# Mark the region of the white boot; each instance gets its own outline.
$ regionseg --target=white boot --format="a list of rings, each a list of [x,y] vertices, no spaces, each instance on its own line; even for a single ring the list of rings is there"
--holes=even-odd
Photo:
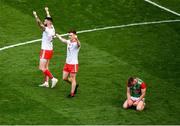
[[[58,79],[54,78],[52,78],[52,83],[51,88],[54,88],[56,85],[58,81]]]
[[[44,83],[38,86],[43,87],[47,87],[48,88],[49,87],[49,83],[48,82],[44,82]]]

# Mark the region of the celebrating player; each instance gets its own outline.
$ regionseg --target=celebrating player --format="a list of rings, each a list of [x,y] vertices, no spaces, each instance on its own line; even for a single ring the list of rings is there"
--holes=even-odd
[[[71,31],[68,33],[70,40],[67,40],[63,38],[58,34],[55,35],[62,41],[62,42],[67,44],[67,51],[66,64],[64,65],[63,74],[63,80],[66,81],[71,84],[71,92],[69,96],[70,97],[74,97],[77,91],[77,89],[79,85],[76,85],[76,74],[78,71],[78,54],[80,47],[80,42],[77,37],[76,32],[77,31]],[[68,77],[69,75],[70,73],[70,78]]]
[[[144,99],[146,91],[146,85],[141,79],[133,77],[131,77],[128,79],[127,90],[127,100],[124,102],[123,107],[124,108],[126,109],[132,106],[136,106],[136,110],[141,111],[144,109],[145,105],[145,101]]]
[[[52,81],[52,83],[51,88],[55,87],[58,81],[58,79],[54,78],[51,72],[50,73],[48,66],[49,68],[49,62],[52,57],[53,53],[53,45],[52,41],[55,35],[55,31],[54,27],[52,23],[53,21],[51,17],[49,12],[48,7],[45,7],[46,14],[47,16],[44,21],[44,23],[43,24],[37,15],[37,14],[34,10],[33,12],[34,18],[35,16],[36,21],[42,30],[43,31],[42,38],[41,48],[40,57],[39,69],[43,72],[44,76],[45,76],[44,83],[38,86],[46,87],[49,87],[49,77]]]

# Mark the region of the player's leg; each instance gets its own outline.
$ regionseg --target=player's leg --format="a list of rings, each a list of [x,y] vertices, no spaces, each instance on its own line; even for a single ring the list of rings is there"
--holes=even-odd
[[[65,71],[63,71],[63,78],[62,79],[70,84],[71,84],[71,78],[69,76],[69,72]]]
[[[52,58],[53,54],[53,50],[49,51],[46,50],[45,55],[45,59],[48,59],[46,64],[46,68],[44,72],[45,76],[46,75],[51,79],[52,83],[51,88],[54,88],[56,85],[58,81],[59,80],[55,78],[52,74],[48,68],[49,66],[50,59]]]
[[[48,78],[53,79],[53,75],[51,73],[47,68],[47,65],[49,61],[46,59],[41,59],[40,62],[40,70],[45,74],[43,75],[50,77]]]
[[[44,72],[46,69],[47,60],[45,59],[40,59],[39,66],[39,68],[43,73],[45,77],[45,82],[42,84],[38,86],[49,87],[49,85],[47,81],[49,77],[48,76],[44,74]],[[47,77],[48,77],[48,78],[47,79]]]
[[[76,82],[76,75],[78,71],[78,64],[75,64],[73,65],[70,66],[70,71],[71,85],[71,96],[74,96],[77,92],[77,90],[79,86]]]
[[[49,65],[49,60],[45,59],[41,59],[40,61],[40,65],[39,68],[44,74],[44,75],[48,77],[52,80],[52,84],[51,88],[55,87],[56,83],[57,85],[58,80],[57,79],[53,77],[52,73],[47,69],[48,63]]]
[[[141,111],[145,108],[145,104],[143,100],[139,101],[139,103],[137,105],[136,110]]]
[[[71,83],[71,95],[70,93],[71,97],[74,97],[75,93],[76,83],[76,73],[70,73]]]
[[[128,108],[128,104],[127,100],[126,100],[123,105],[123,108],[126,109]]]
[[[45,68],[49,70],[49,61],[51,60],[47,60],[47,62]],[[45,82],[48,83],[49,83],[49,77],[45,75]]]
[[[124,102],[123,107],[125,109],[126,109],[132,106],[133,104],[133,102],[130,98],[128,101],[128,99]]]
[[[65,64],[63,70],[63,75],[62,79],[70,84],[71,84],[71,79],[69,78],[70,66],[69,64]]]

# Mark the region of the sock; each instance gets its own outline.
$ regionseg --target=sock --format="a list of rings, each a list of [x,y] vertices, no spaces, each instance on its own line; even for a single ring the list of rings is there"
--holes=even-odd
[[[72,93],[69,95],[73,96],[76,94]]]
[[[48,82],[49,81],[49,77],[45,75],[44,76],[44,82]]]
[[[44,74],[50,78],[51,80],[53,77],[53,76],[49,70],[45,70],[44,73]]]

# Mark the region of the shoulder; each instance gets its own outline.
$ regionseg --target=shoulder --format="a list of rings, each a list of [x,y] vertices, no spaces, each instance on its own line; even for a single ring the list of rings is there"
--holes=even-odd
[[[138,83],[141,87],[141,89],[145,89],[146,87],[146,85],[144,81],[138,78],[137,77]]]
[[[68,45],[69,44],[72,42],[69,40],[66,41]]]
[[[46,26],[45,26],[45,30],[43,31],[48,32],[50,29]]]
[[[144,81],[143,83],[142,81],[141,85],[141,89],[145,89],[147,87]]]

